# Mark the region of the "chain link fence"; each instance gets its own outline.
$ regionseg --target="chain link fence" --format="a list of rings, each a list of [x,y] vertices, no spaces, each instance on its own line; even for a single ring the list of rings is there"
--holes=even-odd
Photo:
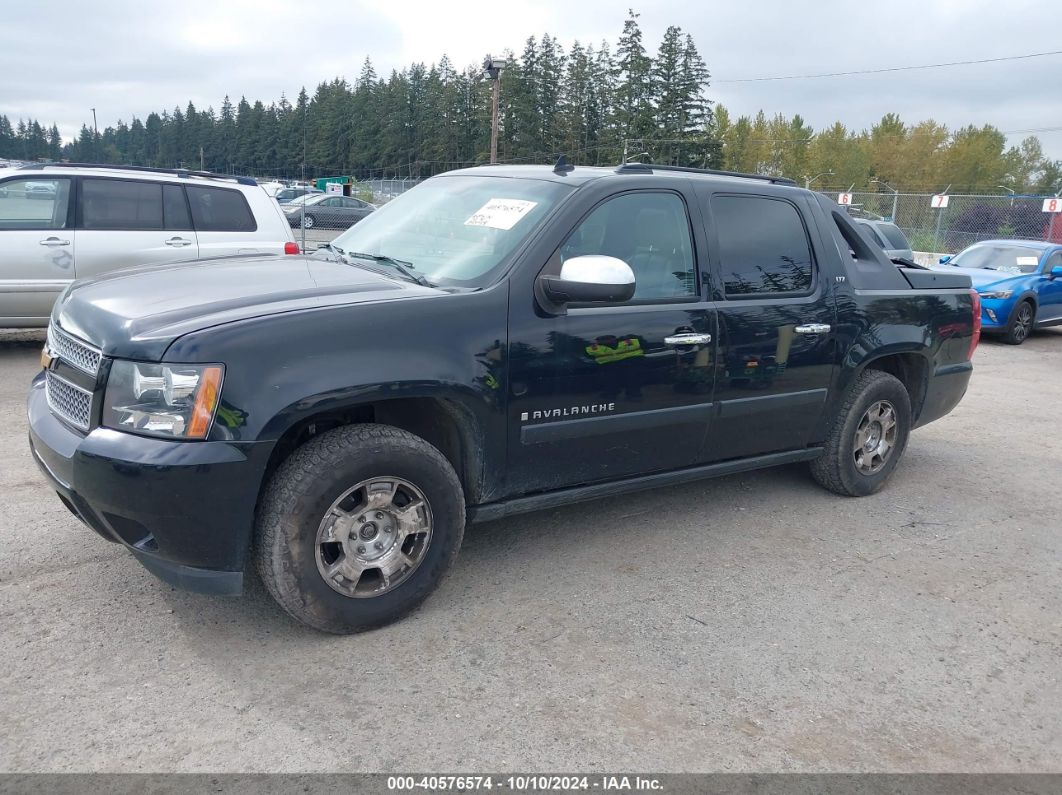
[[[901,228],[915,251],[945,254],[953,254],[976,242],[989,239],[1020,239],[1048,241],[1062,243],[1062,219],[1059,212],[1044,212],[1044,203],[1056,197],[1037,195],[949,195],[945,208],[934,208],[931,194],[872,192],[854,192],[849,194],[851,213],[870,218],[884,218],[892,221]],[[837,201],[844,188],[833,191],[821,191]],[[1062,198],[1054,206],[1062,210]]]

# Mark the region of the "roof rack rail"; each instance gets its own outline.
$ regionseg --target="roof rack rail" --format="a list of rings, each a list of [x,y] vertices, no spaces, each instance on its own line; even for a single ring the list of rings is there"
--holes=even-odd
[[[773,184],[788,185],[796,185],[795,181],[790,178],[714,169],[707,169],[668,165],[662,165],[631,162],[620,165],[616,169],[616,173],[652,173],[656,171],[666,171],[703,174],[751,179],[766,181]]]
[[[129,171],[174,175],[180,178],[203,178],[234,181],[240,184],[253,186],[258,184],[256,178],[222,174],[206,171],[183,169],[172,169],[140,166],[93,163],[80,163],[53,162],[49,163],[31,163],[20,166],[18,170],[36,170],[48,168],[68,168],[99,169]]]

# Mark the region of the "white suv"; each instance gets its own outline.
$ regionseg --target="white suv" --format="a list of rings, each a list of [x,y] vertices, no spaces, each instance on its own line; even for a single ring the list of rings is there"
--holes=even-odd
[[[290,225],[278,206],[253,179],[189,171],[116,166],[65,164],[28,165],[0,171],[0,327],[46,326],[55,298],[74,278],[84,278],[131,265],[152,265],[235,254],[299,254]]]

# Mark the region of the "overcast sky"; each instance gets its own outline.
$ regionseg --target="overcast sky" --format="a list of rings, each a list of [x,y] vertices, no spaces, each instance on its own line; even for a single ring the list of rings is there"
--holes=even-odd
[[[509,47],[518,53],[528,35],[550,32],[568,48],[572,41],[616,43],[629,5],[635,5],[650,53],[654,53],[665,28],[672,23],[692,34],[714,77],[708,97],[727,106],[733,116],[757,111],[799,113],[816,129],[838,120],[855,129],[867,128],[886,112],[897,112],[908,124],[931,117],[951,128],[971,123],[997,125],[1015,144],[1031,130],[1050,127],[1056,130],[1037,132],[1049,156],[1062,159],[1062,56],[878,75],[747,83],[724,81],[759,76],[796,75],[1000,57],[1062,49],[1055,0],[893,0],[870,4],[836,0],[792,0],[610,2],[603,0],[508,0],[503,3],[461,0],[193,0],[144,2],[37,0],[5,3],[0,16],[0,113],[57,124],[66,139],[92,120],[90,108],[96,107],[100,127],[192,101],[200,108],[220,106],[223,95],[270,101],[341,74],[353,81],[368,54],[381,74],[414,61],[434,62],[446,53],[459,68]]]

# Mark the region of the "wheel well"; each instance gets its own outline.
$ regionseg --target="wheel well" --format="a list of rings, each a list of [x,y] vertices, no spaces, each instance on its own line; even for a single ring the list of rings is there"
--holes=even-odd
[[[475,504],[482,495],[482,445],[476,422],[464,408],[450,400],[430,398],[404,398],[376,402],[323,412],[304,418],[287,430],[274,447],[262,481],[261,489],[265,488],[277,468],[299,447],[319,434],[341,426],[363,423],[377,423],[389,425],[410,432],[435,446],[450,462],[461,481],[467,502]]]
[[[912,412],[912,417],[916,422],[921,410],[928,384],[929,363],[926,358],[916,353],[899,353],[885,356],[868,363],[865,368],[884,372],[894,376],[904,385],[910,397]]]

